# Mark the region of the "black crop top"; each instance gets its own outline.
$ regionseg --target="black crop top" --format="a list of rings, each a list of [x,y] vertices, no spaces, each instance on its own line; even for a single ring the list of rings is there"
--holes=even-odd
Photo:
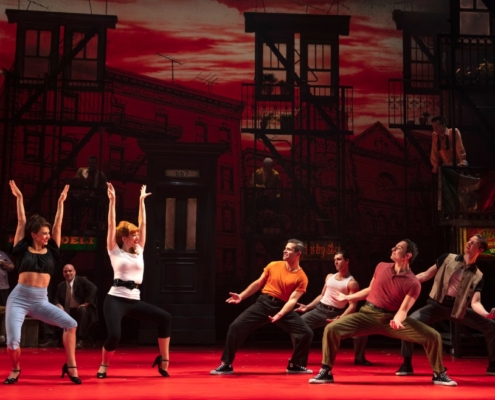
[[[55,264],[60,258],[60,251],[58,246],[53,239],[49,239],[47,246],[47,253],[43,254],[38,254],[32,253],[28,250],[29,244],[25,239],[21,239],[12,250],[11,254],[16,257],[15,264],[19,273],[26,272],[33,272],[44,273],[52,275],[55,268]]]

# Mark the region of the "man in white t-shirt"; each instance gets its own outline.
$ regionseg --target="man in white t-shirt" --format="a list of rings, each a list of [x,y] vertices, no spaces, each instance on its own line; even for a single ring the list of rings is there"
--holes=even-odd
[[[350,257],[348,251],[338,251],[333,258],[337,273],[327,275],[323,288],[322,293],[307,305],[298,303],[299,307],[294,311],[304,313],[302,317],[311,329],[315,329],[326,326],[330,320],[336,320],[343,316],[354,313],[357,307],[357,301],[338,301],[332,297],[332,293],[339,292],[345,295],[355,293],[359,290],[359,284],[349,272],[349,265]],[[354,365],[370,366],[373,364],[365,358],[365,350],[368,339],[367,335],[359,337],[354,337],[354,342],[355,356]]]

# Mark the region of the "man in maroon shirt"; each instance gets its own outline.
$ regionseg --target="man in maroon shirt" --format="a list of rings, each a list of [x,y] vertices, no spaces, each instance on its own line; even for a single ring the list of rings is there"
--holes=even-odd
[[[447,386],[458,385],[446,375],[442,360],[442,343],[440,334],[432,328],[416,320],[407,317],[408,312],[420,294],[421,285],[410,267],[418,252],[416,244],[406,238],[392,248],[391,258],[394,263],[378,263],[369,287],[353,294],[347,295],[336,293],[335,298],[341,301],[345,300],[352,301],[367,299],[366,303],[359,312],[346,316],[328,324],[325,329],[323,337],[323,356],[322,367],[317,376],[309,380],[309,383],[330,383],[334,382],[332,370],[341,339],[354,336],[360,336],[378,334],[423,344],[433,371],[432,383]]]

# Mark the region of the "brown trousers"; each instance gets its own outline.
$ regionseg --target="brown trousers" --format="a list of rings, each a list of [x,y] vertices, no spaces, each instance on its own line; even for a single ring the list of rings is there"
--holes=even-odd
[[[395,330],[390,327],[389,323],[393,318],[396,313],[383,313],[365,305],[360,310],[358,313],[351,314],[330,323],[326,327],[323,336],[323,357],[322,364],[333,367],[338,350],[342,339],[354,336],[363,336],[377,334],[408,341],[414,342],[423,345],[432,368],[434,372],[440,373],[445,371],[442,360],[442,344],[441,335],[434,329],[418,321],[408,317],[403,323],[404,329]]]

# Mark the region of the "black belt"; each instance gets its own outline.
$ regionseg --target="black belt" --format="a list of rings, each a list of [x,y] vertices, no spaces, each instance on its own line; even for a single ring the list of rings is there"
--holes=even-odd
[[[274,302],[283,303],[284,303],[284,301],[280,299],[266,294],[262,294],[262,296],[263,296]]]
[[[379,312],[386,313],[394,313],[397,311],[392,311],[388,310],[378,307],[372,303],[371,303],[367,301],[365,304],[366,306],[370,307]]]
[[[340,312],[344,310],[343,308],[338,308],[331,306],[325,304],[321,302],[319,302],[319,305],[329,311],[333,311]]]
[[[446,295],[443,300],[440,304],[441,304],[448,307],[452,307],[454,304],[456,298],[455,297]]]
[[[131,290],[136,289],[139,287],[139,284],[137,284],[133,281],[124,281],[120,279],[115,279],[113,282],[113,286],[120,287],[126,287],[126,288]]]

